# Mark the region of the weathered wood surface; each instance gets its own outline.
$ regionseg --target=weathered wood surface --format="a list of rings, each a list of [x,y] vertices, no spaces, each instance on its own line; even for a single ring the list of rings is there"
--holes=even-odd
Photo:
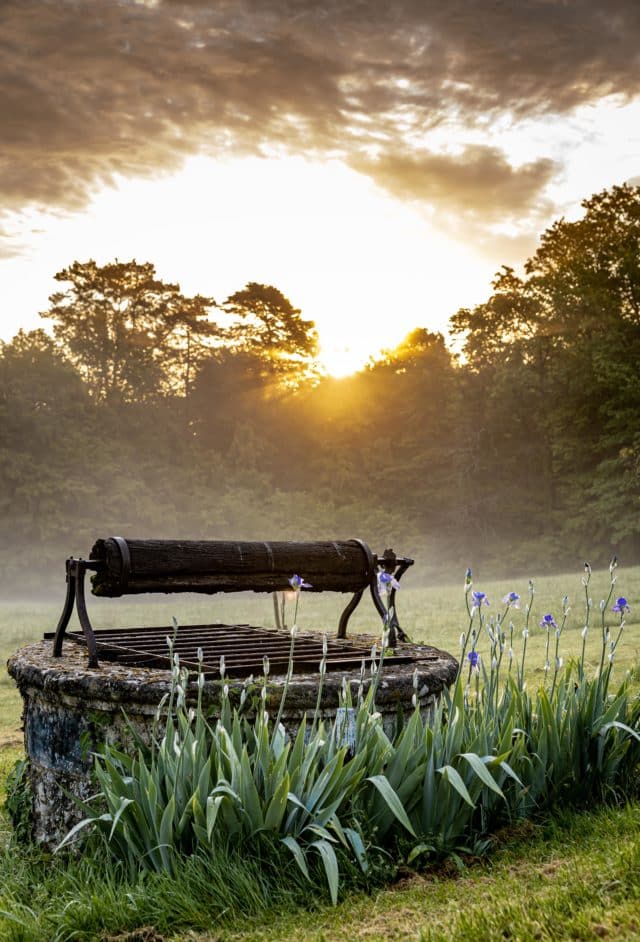
[[[290,589],[289,580],[293,574],[298,574],[311,585],[313,591],[359,592],[368,585],[372,575],[368,550],[358,541],[278,542],[141,540],[126,540],[131,560],[130,573],[126,576],[119,547],[113,539],[97,540],[89,558],[103,562],[103,566],[92,578],[92,590],[95,595],[115,597],[120,595],[153,592],[173,593],[187,591],[207,593],[247,591],[269,592]]]

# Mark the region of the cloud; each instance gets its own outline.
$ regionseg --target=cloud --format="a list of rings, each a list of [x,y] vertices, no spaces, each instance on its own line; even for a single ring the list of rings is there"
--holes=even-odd
[[[84,204],[94,189],[117,175],[154,174],[176,168],[189,153],[238,154],[298,153],[339,156],[368,173],[392,193],[476,214],[531,208],[554,168],[549,160],[538,160],[514,169],[494,147],[469,146],[456,159],[424,150],[429,130],[450,123],[469,128],[485,127],[492,116],[507,115],[514,121],[545,113],[562,113],[607,94],[631,96],[638,92],[640,5],[634,0],[518,0],[393,0],[213,0],[185,2],[142,0],[5,0],[0,7],[0,116],[4,141],[0,158],[0,195],[3,207],[16,210],[28,204],[74,209]]]
[[[471,145],[458,154],[423,152],[397,153],[389,152],[372,161],[354,161],[356,169],[369,173],[380,185],[399,198],[423,201],[464,217],[481,217],[488,224],[527,212],[553,174],[556,165],[553,160],[542,158],[514,169],[499,149],[489,146]]]
[[[8,227],[0,226],[0,261],[4,259],[8,259],[20,254],[27,248],[27,242],[15,233],[11,231]]]

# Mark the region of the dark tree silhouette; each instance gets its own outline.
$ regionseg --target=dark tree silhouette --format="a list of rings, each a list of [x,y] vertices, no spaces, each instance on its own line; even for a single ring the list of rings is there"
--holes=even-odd
[[[213,299],[198,296],[186,299],[177,285],[158,280],[152,263],[115,262],[100,266],[92,261],[75,263],[55,275],[56,280],[67,285],[66,289],[51,296],[51,307],[41,315],[54,321],[54,337],[80,372],[94,398],[99,401],[120,400],[143,400],[175,387],[188,391],[192,376],[195,340],[200,341],[214,332],[207,316]]]
[[[278,289],[272,286],[249,282],[244,289],[231,295],[224,304],[224,310],[235,318],[236,322],[228,331],[228,337],[232,346],[255,356],[259,359],[266,374],[276,377],[285,384],[294,385],[318,371],[315,359],[318,349],[318,338],[314,323],[301,317],[301,313]]]

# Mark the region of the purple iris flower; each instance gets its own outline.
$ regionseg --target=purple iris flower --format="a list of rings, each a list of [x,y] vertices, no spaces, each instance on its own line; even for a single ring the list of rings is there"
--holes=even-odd
[[[299,591],[304,588],[312,588],[311,584],[310,584],[302,580],[304,579],[295,573],[289,580],[289,583],[294,591]]]
[[[512,607],[517,609],[521,606],[519,606],[520,597],[518,593],[512,591],[503,597],[502,602]]]
[[[548,629],[552,627],[557,628],[558,626],[552,614],[545,614],[542,619],[539,626]]]
[[[483,603],[488,606],[490,604],[488,599],[485,593],[480,591],[473,591],[472,594],[473,601],[476,606],[481,607]]]
[[[473,650],[468,653],[467,656],[470,662],[470,666],[473,668],[477,668],[479,661],[479,655],[477,651]]]
[[[378,572],[378,588],[381,593],[388,593],[393,589],[400,589],[399,581],[395,579],[392,574],[385,571]]]
[[[622,614],[625,612],[630,612],[630,607],[628,603],[626,598],[620,597],[616,600],[616,604],[612,607],[612,611]]]

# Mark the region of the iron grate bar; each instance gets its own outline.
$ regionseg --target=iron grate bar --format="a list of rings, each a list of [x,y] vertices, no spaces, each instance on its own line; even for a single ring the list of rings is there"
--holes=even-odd
[[[173,644],[173,651],[179,655],[181,666],[198,671],[197,649],[201,647],[203,656],[202,669],[207,678],[220,677],[220,658],[224,656],[226,676],[238,677],[262,673],[264,656],[268,657],[272,673],[285,673],[288,666],[291,641],[289,633],[244,624],[230,625],[189,625],[179,629]],[[132,667],[155,667],[159,669],[171,669],[171,662],[166,640],[172,633],[166,629],[145,626],[129,629],[100,629],[94,633],[101,658]],[[351,670],[359,668],[364,660],[370,660],[370,648],[354,642],[327,638],[327,671]],[[293,672],[313,673],[318,672],[323,650],[323,641],[316,637],[299,637],[294,644]],[[413,657],[407,654],[396,654],[385,657],[385,664],[407,664],[413,661]],[[86,644],[83,632],[67,632],[66,638],[81,645]]]

